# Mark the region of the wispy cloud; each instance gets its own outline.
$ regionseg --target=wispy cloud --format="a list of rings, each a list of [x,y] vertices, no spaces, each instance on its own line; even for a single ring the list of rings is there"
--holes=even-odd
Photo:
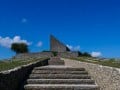
[[[79,45],[75,46],[69,45],[67,43],[67,46],[70,50],[75,51],[80,51],[80,46]]]
[[[43,44],[40,40],[37,44],[37,47],[41,47]]]
[[[0,35],[0,45],[4,47],[9,48],[11,47],[12,43],[26,43],[28,45],[32,44],[30,43],[32,42],[29,42],[26,40],[20,38],[22,37],[18,36],[14,36],[13,38],[7,37],[1,37]]]
[[[92,52],[91,55],[93,57],[99,57],[103,54],[100,52]]]
[[[27,21],[27,19],[26,18],[22,18],[21,22],[24,23],[28,22]]]

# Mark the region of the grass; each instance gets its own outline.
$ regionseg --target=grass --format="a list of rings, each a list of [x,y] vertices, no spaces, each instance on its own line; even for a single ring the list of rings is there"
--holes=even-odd
[[[45,58],[39,58],[41,59],[37,59],[23,60],[15,60],[15,59],[7,61],[0,61],[0,71],[2,71],[12,69],[16,67],[28,64],[34,62],[41,60],[47,59]]]
[[[118,61],[114,59],[102,60],[96,58],[88,57],[79,57],[77,58],[70,58],[73,60],[78,60],[78,61],[91,63],[98,64],[100,65],[113,67],[120,68],[120,61],[118,59]]]
[[[29,60],[15,60],[17,59],[8,60],[0,61],[0,71],[2,71],[12,69],[16,67],[28,64],[34,62],[41,60],[43,60],[47,58],[42,58],[38,59],[34,58],[30,58]],[[107,60],[100,60],[96,58],[88,57],[78,57],[76,58],[70,58],[73,60],[78,60],[78,61],[91,63],[98,64],[100,65],[113,67],[120,68],[120,61],[117,61],[113,59]]]

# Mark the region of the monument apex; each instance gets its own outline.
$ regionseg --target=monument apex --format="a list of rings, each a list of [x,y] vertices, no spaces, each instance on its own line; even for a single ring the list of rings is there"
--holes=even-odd
[[[66,52],[71,50],[64,44],[57,39],[52,35],[50,35],[50,51],[61,52]]]

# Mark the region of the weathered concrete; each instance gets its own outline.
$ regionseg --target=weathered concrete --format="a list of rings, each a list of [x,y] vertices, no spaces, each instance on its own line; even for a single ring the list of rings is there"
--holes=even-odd
[[[120,90],[120,69],[116,68],[109,67],[95,64],[83,62],[78,61],[74,60],[66,59],[61,59],[64,60],[66,66],[70,66],[75,67],[79,68],[77,67],[81,68],[81,67],[86,69],[90,74],[95,81],[96,79],[97,84],[99,85],[101,90]]]
[[[68,47],[65,46],[67,45],[65,45],[54,37],[54,36],[51,35],[50,38],[50,51],[61,52],[63,52],[70,51]]]

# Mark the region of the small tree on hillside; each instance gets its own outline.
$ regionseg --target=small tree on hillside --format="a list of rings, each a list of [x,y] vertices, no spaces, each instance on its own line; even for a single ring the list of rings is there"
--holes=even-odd
[[[11,50],[15,52],[17,53],[15,54],[23,53],[27,53],[28,51],[28,45],[24,43],[13,43],[11,46]]]
[[[82,56],[91,57],[91,55],[89,53],[85,52],[82,54]]]

